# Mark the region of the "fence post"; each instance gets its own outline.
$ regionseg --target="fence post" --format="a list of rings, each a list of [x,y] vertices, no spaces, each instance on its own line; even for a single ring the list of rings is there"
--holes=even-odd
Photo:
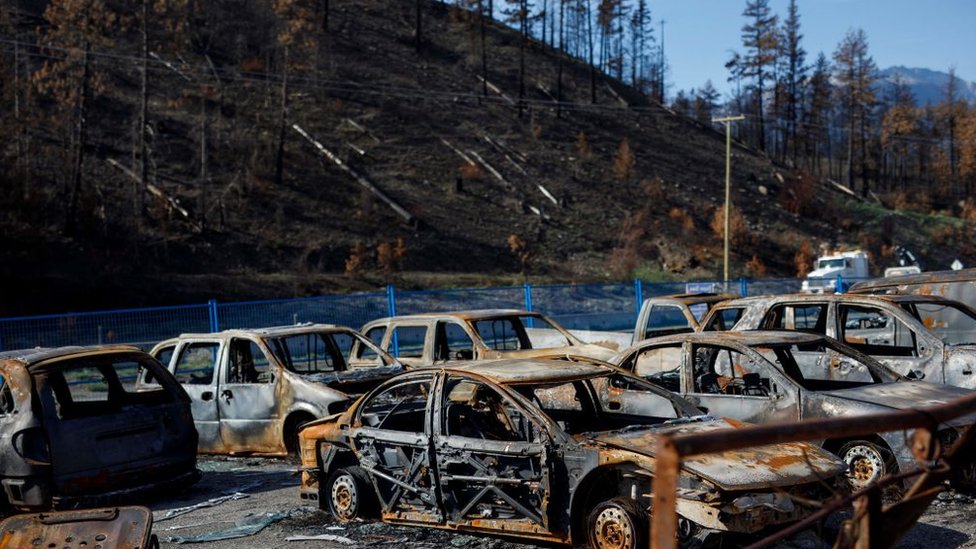
[[[740,285],[739,292],[741,297],[748,297],[748,285],[747,281],[745,277],[740,277],[739,281]]]
[[[643,301],[643,291],[642,282],[640,278],[635,278],[634,282],[635,304],[635,314],[639,316]]]
[[[835,286],[835,293],[844,293],[844,285],[843,287],[844,282],[843,275],[839,273],[837,276]]]
[[[397,312],[395,296],[395,289],[393,284],[388,284],[386,289],[388,306],[388,316],[392,317],[397,315]]]
[[[216,299],[210,299],[208,302],[208,306],[210,325],[210,329],[213,334],[219,331],[218,308]]]
[[[388,284],[386,289],[388,306],[388,316],[392,317],[396,316],[397,312],[395,296],[395,289],[393,284]],[[394,331],[391,342],[391,354],[395,357],[399,357],[398,339],[398,335],[396,331]]]
[[[524,299],[525,309],[530,312],[534,311],[533,310],[532,293],[532,287],[530,283],[526,282],[523,287],[524,293]]]

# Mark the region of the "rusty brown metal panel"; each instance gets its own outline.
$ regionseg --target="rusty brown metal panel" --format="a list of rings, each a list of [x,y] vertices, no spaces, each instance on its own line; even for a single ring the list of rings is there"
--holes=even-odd
[[[153,514],[146,507],[132,506],[127,507],[17,515],[6,519],[0,525],[0,549],[18,549],[28,547],[109,547],[126,548],[149,547]]]
[[[663,435],[658,444],[658,460],[653,491],[654,509],[651,534],[652,549],[670,549],[676,546],[677,519],[675,497],[677,479],[682,460],[694,456],[778,443],[839,437],[865,436],[880,432],[914,429],[931,432],[940,424],[972,412],[976,404],[976,393],[946,403],[917,409],[853,417],[843,417],[680,435]],[[889,477],[855,495],[860,497],[873,493],[880,494],[883,487],[911,477],[920,477],[902,501],[907,503],[900,509],[891,506],[884,508],[867,499],[860,506],[869,517],[845,525],[839,538],[838,547],[889,547],[899,539],[942,488],[942,483],[949,477],[952,467],[960,467],[972,460],[976,443],[976,436],[970,427],[942,458],[943,467],[929,470],[922,469]],[[755,545],[761,548],[791,533],[797,532],[854,500],[853,496],[839,500],[790,528]],[[918,458],[938,455],[931,435],[919,434],[912,443]],[[891,512],[889,519],[885,521],[882,515]]]
[[[670,436],[660,439],[657,449],[657,458],[653,490],[653,510],[651,524],[651,549],[677,549],[677,527],[676,496],[677,486],[681,457]]]

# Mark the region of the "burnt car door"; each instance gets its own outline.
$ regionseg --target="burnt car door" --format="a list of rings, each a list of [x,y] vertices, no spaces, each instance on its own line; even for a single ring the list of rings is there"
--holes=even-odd
[[[220,441],[224,452],[279,452],[282,438],[276,429],[281,422],[276,394],[276,373],[265,351],[253,340],[236,337],[229,340],[220,369],[215,375],[219,379],[217,403],[219,422]]]
[[[896,312],[870,305],[837,303],[837,333],[835,338],[880,361],[894,370],[904,375],[924,373],[924,380],[935,383],[944,383],[945,379],[942,369],[942,346],[938,340],[926,333],[918,333],[910,327],[909,320],[914,327],[921,324],[906,312]]]
[[[684,345],[681,341],[664,344],[643,346],[621,362],[621,367],[631,372],[636,376],[676,393],[680,394],[687,383],[683,381],[686,371],[682,367],[684,360]],[[647,397],[642,394],[644,390],[627,382],[624,378],[612,380],[606,391],[599,394],[603,408],[613,413],[637,416],[648,414]]]
[[[368,396],[358,409],[351,441],[357,452],[361,466],[370,474],[379,498],[384,518],[419,523],[443,523],[432,472],[434,461],[431,456],[430,402],[433,385],[433,372],[425,373],[400,378]]]
[[[548,434],[526,410],[496,387],[483,381],[452,373],[443,378],[441,392],[434,411],[434,443],[438,476],[447,523],[462,528],[487,528],[528,533],[550,533],[547,506],[551,484],[547,450]]]
[[[747,348],[721,344],[692,344],[685,366],[691,375],[684,396],[695,405],[708,410],[710,415],[730,418],[757,423],[767,423],[773,421],[794,421],[800,418],[799,388],[766,359]]]
[[[220,452],[220,438],[217,399],[217,379],[215,374],[221,349],[221,341],[217,339],[200,341],[187,341],[173,347],[168,346],[158,349],[155,354],[156,358],[166,365],[190,397],[192,414],[199,437],[198,450],[202,453]],[[148,371],[144,374],[143,383],[150,385],[157,383]]]

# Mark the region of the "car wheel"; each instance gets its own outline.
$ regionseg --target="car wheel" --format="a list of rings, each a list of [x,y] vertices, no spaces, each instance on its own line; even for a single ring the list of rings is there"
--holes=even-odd
[[[893,456],[891,452],[875,443],[862,440],[846,442],[838,452],[838,456],[848,464],[848,478],[852,487],[856,490],[862,489],[897,469]]]
[[[328,479],[326,495],[330,512],[339,522],[349,522],[356,519],[365,519],[373,517],[376,509],[376,500],[372,485],[365,470],[357,466],[352,466],[335,470]]]
[[[618,497],[598,504],[590,513],[587,522],[589,546],[595,549],[634,549],[646,546],[646,536],[649,528],[647,514],[632,498]]]

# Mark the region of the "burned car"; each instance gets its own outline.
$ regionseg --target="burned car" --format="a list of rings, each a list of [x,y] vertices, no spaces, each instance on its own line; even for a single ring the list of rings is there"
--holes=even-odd
[[[736,427],[742,424],[706,416],[681,398],[607,364],[580,358],[578,362],[548,359],[508,359],[466,363],[457,368],[420,370],[403,374],[374,389],[342,414],[314,422],[301,430],[302,458],[301,497],[327,509],[339,520],[380,519],[385,522],[518,537],[563,544],[629,548],[645,546],[657,440],[665,433],[705,432]],[[790,443],[720,453],[683,461],[677,502],[682,541],[691,545],[720,532],[752,533],[767,526],[799,520],[828,497],[832,481],[842,481],[845,465],[833,456],[805,443]],[[624,393],[641,409],[631,412],[604,404]]]
[[[401,364],[352,329],[323,323],[249,330],[231,330],[209,334],[187,334],[157,344],[150,353],[165,364],[190,396],[194,420],[199,434],[199,453],[283,455],[296,449],[298,427],[305,422],[343,410],[352,402],[352,395],[361,394],[395,374],[403,371]],[[139,387],[153,387],[157,381],[151,372],[145,372],[138,382]],[[354,356],[351,351],[355,346],[358,350]]]
[[[965,304],[938,296],[914,295],[865,295],[843,294],[809,295],[799,294],[745,298],[728,301],[714,308],[703,322],[703,331],[721,329],[713,320],[732,312],[740,318],[731,330],[793,330],[827,335],[875,358],[901,374],[932,382],[976,389],[976,311]]]
[[[631,345],[648,338],[677,333],[700,331],[699,323],[712,307],[724,301],[737,298],[737,295],[729,294],[703,293],[699,294],[681,294],[649,298],[644,300],[638,315],[631,341]]]
[[[796,332],[749,331],[745,332],[704,332],[667,336],[648,340],[622,353],[612,361],[641,378],[679,394],[711,414],[759,424],[828,417],[862,415],[943,403],[973,393],[967,389],[907,379],[872,358],[828,337]],[[911,437],[901,432],[889,432],[862,439],[836,439],[816,441],[825,449],[835,453],[849,464],[852,486],[860,488],[888,473],[913,470],[918,467],[909,446]],[[938,434],[944,448],[956,439],[964,428],[976,423],[976,412],[939,427]],[[632,413],[638,409],[625,398],[618,398],[617,409]],[[971,465],[957,480],[957,484],[972,484]]]
[[[0,353],[0,418],[6,443],[0,463],[0,480],[5,504],[19,509],[72,507],[128,499],[140,495],[185,487],[199,479],[196,463],[197,438],[186,393],[154,358],[134,347],[108,346],[21,350]],[[139,392],[133,384],[140,371],[151,372],[159,382],[153,387]]]
[[[419,367],[458,361],[503,358],[525,358],[563,351],[576,355],[587,356],[604,360],[613,356],[616,352],[604,346],[585,343],[550,319],[538,313],[521,310],[508,310],[496,309],[395,316],[376,320],[363,326],[360,330],[365,336],[408,366]]]

